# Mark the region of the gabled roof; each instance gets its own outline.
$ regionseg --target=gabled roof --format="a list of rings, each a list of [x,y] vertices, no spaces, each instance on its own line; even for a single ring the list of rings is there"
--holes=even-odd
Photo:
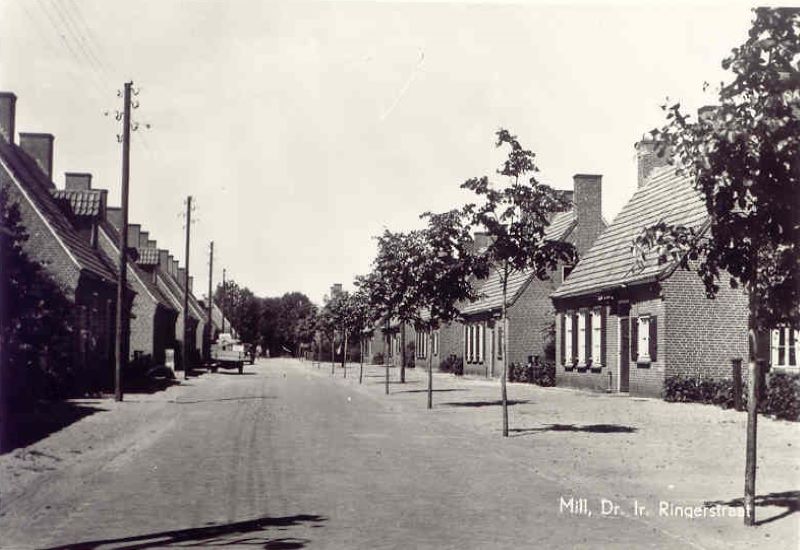
[[[71,224],[64,212],[60,210],[50,191],[55,186],[30,157],[19,147],[0,136],[0,161],[8,170],[13,179],[22,187],[24,193],[41,216],[56,238],[64,247],[79,269],[87,272],[105,281],[115,283],[114,271],[103,256],[81,237]]]
[[[146,273],[133,261],[129,259],[128,264],[128,268],[133,271],[153,300],[159,304],[166,308],[176,310],[171,303],[152,280],[150,274]],[[115,250],[118,252],[119,234],[115,227],[108,220],[103,220],[100,224],[100,230],[106,234]],[[114,262],[115,269],[118,271],[118,263]]]
[[[464,304],[461,308],[462,315],[470,315],[502,308],[502,279],[499,272],[493,269],[488,277],[476,283],[476,292],[480,298],[476,301]],[[567,238],[577,224],[574,209],[556,215],[546,229],[545,234],[545,240],[563,240]],[[509,277],[507,284],[507,295],[509,299],[509,305],[513,304],[534,275],[533,269],[520,272],[513,272]]]
[[[658,280],[675,266],[668,264],[658,265],[658,255],[656,250],[648,251],[643,262],[637,266],[632,251],[633,240],[640,234],[643,228],[662,220],[666,223],[701,228],[708,220],[705,204],[700,194],[695,188],[691,179],[677,174],[674,166],[667,166],[655,170],[644,187],[637,190],[613,222],[597,239],[564,282],[551,296],[557,298],[583,295],[611,289],[623,285],[643,283]]]
[[[183,299],[184,293],[183,289],[176,279],[170,274],[159,269],[157,275],[164,283],[170,301],[179,312],[183,312]],[[201,322],[206,322],[206,312],[201,308],[193,294],[189,291],[188,298],[190,318],[191,317]]]
[[[103,215],[103,196],[107,192],[97,189],[79,190],[51,189],[50,191],[53,197],[58,201],[64,203],[74,216],[87,217],[97,217]]]

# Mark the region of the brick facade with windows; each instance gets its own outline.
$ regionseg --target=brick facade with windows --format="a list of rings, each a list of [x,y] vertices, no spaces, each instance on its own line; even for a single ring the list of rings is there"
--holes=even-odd
[[[632,254],[632,242],[645,226],[659,221],[703,229],[707,219],[704,203],[690,180],[679,175],[661,159],[654,158],[656,148],[649,142],[637,144],[640,167],[639,188],[608,229],[604,232],[552,296],[556,312],[557,384],[589,389],[629,392],[633,395],[661,396],[666,376],[682,375],[719,378],[731,376],[731,358],[747,358],[747,297],[742,291],[723,284],[715,299],[708,299],[702,282],[694,271],[680,270],[669,264],[659,265],[655,250]],[[590,312],[596,312],[601,323],[600,333],[591,335],[600,338],[600,348],[593,348],[600,359],[576,349],[579,329]],[[582,331],[589,346],[597,343]]]
[[[462,307],[461,349],[453,352],[464,358],[464,373],[496,378],[502,374],[503,354],[507,363],[524,363],[536,357],[543,361],[554,359],[554,310],[550,295],[562,281],[564,265],[542,280],[536,278],[532,272],[517,272],[510,275],[507,286],[508,302],[506,327],[501,327],[502,281],[498,273],[494,272],[485,280],[476,282],[479,300]],[[546,232],[546,239],[566,241],[574,245],[580,258],[606,226],[601,214],[602,176],[579,174],[574,176],[574,191],[565,193],[572,199],[572,208],[554,216]],[[502,344],[502,333],[507,330],[507,351]],[[442,347],[446,347],[443,336]]]

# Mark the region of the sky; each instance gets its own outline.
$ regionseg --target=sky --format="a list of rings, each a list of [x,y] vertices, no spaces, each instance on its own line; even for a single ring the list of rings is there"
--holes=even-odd
[[[109,189],[109,205],[120,204],[121,147],[116,137],[122,130],[113,113],[123,107],[117,92],[130,80],[138,91],[133,119],[141,124],[131,143],[130,218],[184,263],[184,218],[186,196],[194,199],[190,265],[197,295],[208,289],[208,243],[214,240],[214,283],[223,273],[263,297],[299,290],[319,304],[334,282],[351,289],[355,275],[367,273],[375,253],[374,237],[386,229],[400,232],[421,226],[421,212],[448,210],[473,200],[459,185],[472,176],[494,175],[504,157],[494,146],[494,131],[506,127],[536,154],[540,182],[570,190],[574,173],[603,174],[602,210],[611,221],[636,189],[635,141],[665,120],[661,107],[668,97],[692,110],[714,102],[713,88],[703,93],[703,81],[714,84],[726,78],[719,62],[745,39],[752,18],[749,6],[740,2],[627,2],[611,4],[592,2],[337,2],[37,0],[0,0],[0,89],[17,94],[17,132],[48,132],[55,135],[54,180],[62,188],[64,171],[92,172],[94,187]]]

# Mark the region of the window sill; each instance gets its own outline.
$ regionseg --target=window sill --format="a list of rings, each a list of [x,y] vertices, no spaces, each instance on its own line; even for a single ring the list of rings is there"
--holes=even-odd
[[[644,358],[640,359],[637,359],[636,364],[637,368],[650,368],[652,365],[652,360],[649,358]]]

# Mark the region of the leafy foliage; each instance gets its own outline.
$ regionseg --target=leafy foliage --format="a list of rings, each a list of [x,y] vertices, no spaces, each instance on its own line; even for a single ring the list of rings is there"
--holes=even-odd
[[[440,362],[439,371],[451,373],[459,376],[463,375],[464,370],[463,363],[463,358],[456,356],[453,353]]]
[[[675,402],[694,402],[719,405],[723,408],[732,408],[734,404],[734,387],[732,379],[714,379],[701,377],[679,376],[670,376],[665,379],[663,397],[666,401]],[[800,375],[778,372],[767,375],[763,398],[759,398],[759,412],[782,419],[800,421]],[[744,405],[747,401],[747,395],[744,391],[740,399]]]
[[[667,121],[664,127],[651,133],[663,144],[661,154],[671,154],[680,171],[692,178],[705,200],[710,223],[699,229],[671,225],[661,222],[644,230],[634,243],[634,247],[644,251],[653,248],[658,250],[660,263],[674,261],[686,269],[696,266],[710,296],[717,294],[722,271],[728,272],[731,287],[742,286],[753,298],[753,322],[759,329],[786,322],[796,326],[800,320],[800,262],[798,256],[800,241],[800,156],[800,10],[784,8],[758,8],[747,40],[722,62],[722,67],[732,73],[732,81],[719,87],[719,105],[701,112],[696,121],[683,112],[679,103],[664,106]]]
[[[28,236],[22,224],[18,205],[9,203],[8,191],[4,186],[0,191],[0,286],[2,294],[0,345],[2,352],[2,379],[4,406],[15,408],[32,403],[34,399],[62,397],[79,389],[73,357],[76,335],[73,323],[71,304],[60,287],[49,277],[40,264],[29,258],[22,248]]]
[[[555,363],[547,362],[543,364],[532,364],[512,363],[509,367],[508,373],[510,382],[520,382],[539,385],[545,387],[553,387],[556,385],[555,374]]]

